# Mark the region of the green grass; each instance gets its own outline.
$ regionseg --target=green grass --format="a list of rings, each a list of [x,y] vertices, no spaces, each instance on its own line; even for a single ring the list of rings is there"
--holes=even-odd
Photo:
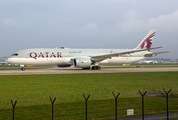
[[[85,115],[85,102],[83,96],[84,93],[86,96],[91,95],[88,101],[88,116],[90,119],[99,118],[109,119],[114,118],[114,98],[112,92],[116,93],[121,93],[118,99],[118,113],[119,117],[126,117],[126,109],[134,109],[135,113],[135,116],[141,116],[141,97],[138,92],[138,90],[145,91],[163,91],[163,87],[167,90],[172,89],[171,93],[178,93],[178,87],[177,89],[178,79],[178,72],[152,72],[150,73],[114,73],[92,74],[81,74],[47,75],[22,75],[0,76],[0,94],[1,92],[0,101],[0,119],[12,119],[12,111],[11,98],[13,101],[17,100],[16,111],[16,119],[20,120],[27,119],[46,119],[46,120],[51,118],[51,103],[49,97],[50,96],[53,98],[57,97],[54,107],[54,115],[55,119],[84,119]],[[161,97],[145,97],[145,115],[153,114],[157,114],[166,113],[166,99]],[[169,102],[170,112],[178,112],[178,98],[170,98]]]

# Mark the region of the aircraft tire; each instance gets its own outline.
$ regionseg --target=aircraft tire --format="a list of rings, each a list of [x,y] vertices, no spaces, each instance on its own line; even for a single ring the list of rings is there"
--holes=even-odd
[[[99,66],[92,66],[92,70],[100,70],[102,68]]]
[[[24,71],[25,71],[25,67],[22,67],[21,70]]]
[[[102,68],[99,66],[97,66],[97,69],[100,70]]]
[[[96,69],[95,66],[92,66],[92,70],[95,70]]]

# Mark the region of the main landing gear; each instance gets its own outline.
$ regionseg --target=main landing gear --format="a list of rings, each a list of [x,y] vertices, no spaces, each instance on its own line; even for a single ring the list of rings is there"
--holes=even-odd
[[[102,68],[99,66],[92,66],[92,70],[100,70]]]
[[[100,70],[102,68],[99,66],[92,66],[92,70]],[[85,68],[81,68],[84,70],[89,70],[91,68],[89,67]]]

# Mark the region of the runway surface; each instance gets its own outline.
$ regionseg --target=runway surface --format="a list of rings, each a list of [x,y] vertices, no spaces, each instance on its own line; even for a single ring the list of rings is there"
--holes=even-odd
[[[55,68],[43,69],[28,69],[24,71],[21,71],[19,67],[19,70],[0,70],[0,75],[25,75],[42,74],[71,74],[88,73],[111,73],[128,72],[161,72],[174,71],[178,71],[178,67],[173,67],[157,68],[104,68],[100,70],[85,70],[79,69],[72,67],[67,68],[63,68],[53,67]]]

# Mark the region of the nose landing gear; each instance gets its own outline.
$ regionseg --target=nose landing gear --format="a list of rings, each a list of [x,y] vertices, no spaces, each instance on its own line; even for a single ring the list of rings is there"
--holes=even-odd
[[[25,71],[25,69],[24,65],[20,65],[22,71]]]
[[[22,67],[21,70],[24,71],[25,71],[25,67]]]

